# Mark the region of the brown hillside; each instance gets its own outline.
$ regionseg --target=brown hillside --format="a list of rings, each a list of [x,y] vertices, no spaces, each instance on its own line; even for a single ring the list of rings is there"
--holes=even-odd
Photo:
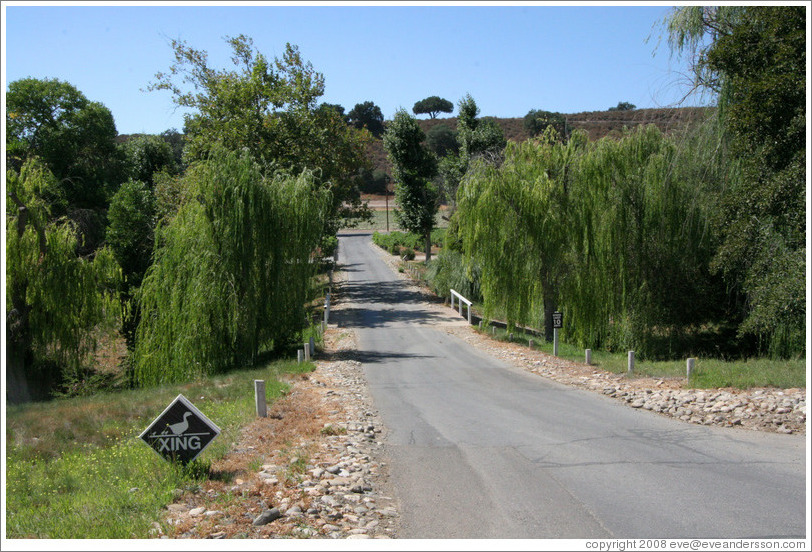
[[[601,111],[585,112],[565,115],[569,126],[574,129],[582,129],[587,131],[591,140],[598,140],[608,135],[619,136],[624,127],[654,124],[662,131],[667,133],[684,128],[703,119],[708,114],[708,108],[696,107],[681,108],[639,109],[628,111]],[[504,131],[506,139],[519,142],[531,138],[524,127],[523,118],[490,118],[497,122]],[[368,149],[374,169],[383,169],[391,175],[391,166],[386,157],[381,139],[374,139]],[[457,118],[418,119],[422,131],[427,132],[436,125],[444,124],[455,131],[457,126]]]

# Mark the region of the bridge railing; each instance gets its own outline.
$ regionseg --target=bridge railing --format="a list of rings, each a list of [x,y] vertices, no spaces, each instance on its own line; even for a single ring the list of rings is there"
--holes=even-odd
[[[461,317],[463,314],[462,306],[464,302],[467,307],[467,319],[469,324],[473,323],[472,322],[471,306],[472,302],[463,296],[453,289],[450,289],[451,301],[451,308],[454,308],[454,301],[456,297],[457,299],[459,313]]]

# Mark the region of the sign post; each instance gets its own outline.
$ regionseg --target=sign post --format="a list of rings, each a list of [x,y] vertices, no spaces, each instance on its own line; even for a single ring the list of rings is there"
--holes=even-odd
[[[221,431],[219,427],[209,419],[180,393],[175,399],[153,422],[139,437],[167,461],[176,461],[186,464],[196,459],[202,452]]]
[[[558,357],[558,333],[559,329],[563,328],[563,313],[556,311],[552,314],[553,326],[553,331],[554,335],[553,339],[554,343],[554,356]]]

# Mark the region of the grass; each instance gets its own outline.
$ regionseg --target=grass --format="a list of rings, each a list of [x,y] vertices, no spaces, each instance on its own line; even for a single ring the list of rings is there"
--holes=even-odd
[[[776,360],[764,358],[735,361],[726,361],[708,358],[698,358],[689,383],[691,387],[704,389],[719,388],[731,388],[746,389],[764,387],[787,388],[806,388],[806,359]],[[686,359],[670,361],[650,361],[635,359],[634,375],[659,378],[686,378]],[[628,356],[627,352],[616,353],[597,350],[593,350],[591,354],[592,365],[600,369],[619,374],[627,374],[628,364]],[[513,342],[528,345],[531,338],[534,342],[534,349],[553,355],[553,344],[545,342],[542,338],[513,329]],[[577,347],[559,340],[559,357],[571,361],[585,363],[585,352],[583,348]],[[509,334],[505,329],[496,328],[495,338],[508,342]],[[493,335],[489,329],[480,331]]]
[[[386,216],[386,209],[372,210],[373,216],[371,222],[364,222],[355,227],[356,229],[367,230],[387,231]],[[389,213],[389,231],[402,230],[397,223],[394,213],[394,209],[390,208]],[[439,211],[435,218],[435,228],[444,228],[448,226],[448,222],[442,218],[444,211]]]
[[[223,475],[211,472],[211,460],[223,457],[237,440],[240,428],[255,417],[253,379],[264,379],[269,403],[287,392],[288,386],[279,380],[281,375],[311,371],[314,365],[285,361],[276,361],[255,369],[237,371],[188,384],[133,390],[12,407],[7,408],[6,503],[7,538],[148,538],[151,524],[160,518],[159,512],[179,491],[195,487],[207,478],[216,478]],[[169,464],[137,437],[179,392],[183,394],[220,427],[222,432],[195,462],[185,467]]]

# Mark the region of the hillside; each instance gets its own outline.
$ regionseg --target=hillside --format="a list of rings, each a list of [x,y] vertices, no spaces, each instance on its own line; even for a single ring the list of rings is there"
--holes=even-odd
[[[582,129],[587,131],[591,140],[597,140],[606,136],[619,134],[624,127],[653,124],[666,133],[683,128],[704,118],[708,112],[708,108],[694,107],[681,108],[639,109],[628,111],[593,111],[566,115],[568,125],[574,129]],[[503,130],[507,139],[514,141],[524,141],[530,137],[524,127],[523,118],[498,118],[488,117],[498,123]],[[370,144],[369,153],[374,169],[382,169],[390,173],[391,168],[382,145],[382,140],[376,139]],[[418,120],[423,131],[427,132],[436,125],[444,124],[456,131],[457,117],[449,118],[423,119]]]

